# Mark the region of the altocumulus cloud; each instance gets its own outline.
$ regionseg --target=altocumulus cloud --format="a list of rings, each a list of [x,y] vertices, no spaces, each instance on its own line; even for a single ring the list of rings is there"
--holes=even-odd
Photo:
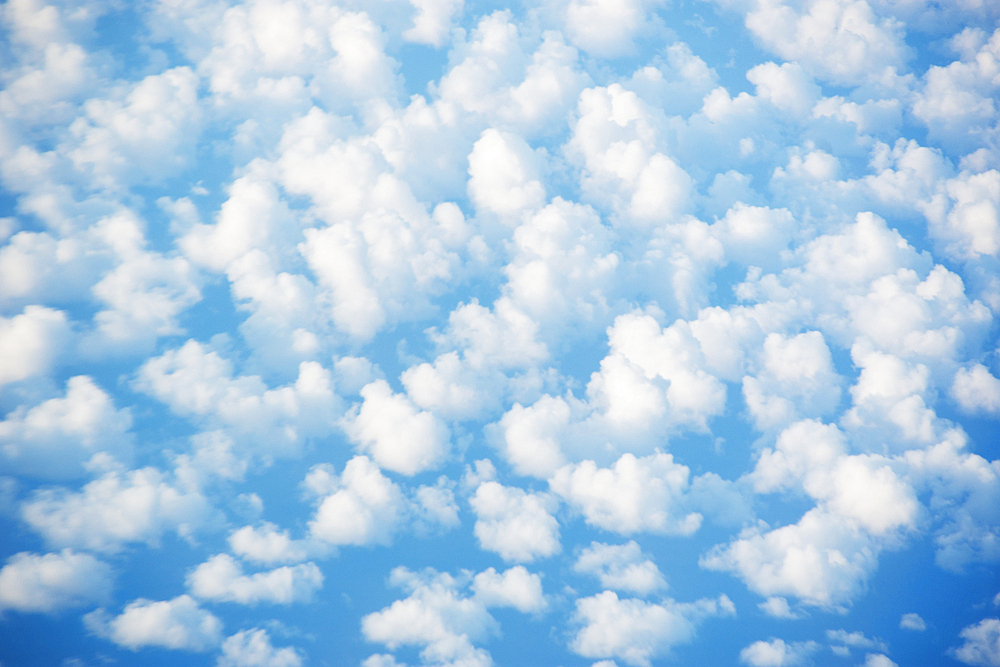
[[[222,667],[521,665],[820,664],[827,658],[874,667],[949,660],[999,665],[995,570],[1000,559],[1000,355],[996,322],[1000,309],[1000,15],[997,3],[863,0],[526,0],[508,3],[455,0],[10,0],[0,8],[0,555],[0,662],[186,664]]]

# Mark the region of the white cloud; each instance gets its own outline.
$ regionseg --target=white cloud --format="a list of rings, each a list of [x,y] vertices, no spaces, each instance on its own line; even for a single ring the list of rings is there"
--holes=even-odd
[[[953,650],[952,655],[959,660],[970,665],[995,666],[1000,664],[1000,619],[992,618],[986,618],[975,624],[969,625],[961,630],[960,635],[964,641],[963,645]]]
[[[785,59],[801,63],[817,75],[837,84],[859,84],[871,76],[877,77],[887,68],[902,69],[909,55],[909,50],[905,43],[903,25],[894,19],[878,17],[865,0],[809,0],[803,3],[788,4],[782,0],[758,0],[755,7],[746,15],[746,25],[765,46]]]
[[[866,655],[864,667],[898,667],[898,664],[893,661],[883,654],[876,654],[870,653]]]
[[[529,573],[524,566],[519,565],[508,569],[502,573],[497,573],[492,567],[474,576],[471,588],[475,595],[475,599],[481,602],[487,607],[512,607],[524,613],[542,612],[549,606],[543,595],[541,577],[537,574]]]
[[[343,473],[338,477],[330,476],[315,516],[309,523],[310,533],[316,539],[331,545],[356,545],[389,544],[405,518],[408,506],[400,488],[388,478],[365,456],[356,456],[346,463]]]
[[[809,664],[809,656],[821,647],[814,641],[788,643],[781,639],[773,639],[769,641],[756,641],[740,651],[740,662],[756,667],[788,667]]]
[[[795,524],[767,531],[757,527],[746,529],[731,544],[714,547],[700,561],[700,565],[709,569],[731,571],[742,579],[750,589],[765,596],[794,595],[804,604],[826,608],[842,608],[863,591],[868,577],[877,566],[878,545],[854,524],[828,512],[812,509]]]
[[[548,557],[560,551],[559,525],[552,513],[555,508],[554,498],[546,494],[528,493],[518,487],[505,486],[491,481],[479,485],[470,503],[477,516],[474,532],[482,548],[497,553],[506,561],[530,562],[540,557]]]
[[[361,389],[363,403],[347,414],[342,422],[344,430],[361,452],[370,454],[381,467],[407,475],[411,475],[437,467],[448,453],[450,436],[449,430],[433,413],[418,410],[405,395],[395,394],[385,380],[377,380]]]
[[[405,645],[421,647],[421,658],[428,664],[459,664],[471,667],[487,667],[493,664],[488,652],[473,645],[499,633],[499,625],[487,610],[485,605],[475,597],[463,597],[459,582],[449,575],[428,570],[421,574],[414,573],[401,566],[391,571],[390,584],[404,588],[410,595],[379,611],[366,615],[362,620],[362,633],[367,640],[382,643],[392,650]]]
[[[675,535],[690,535],[700,527],[702,518],[700,514],[687,511],[684,494],[688,487],[689,468],[674,462],[671,454],[658,453],[638,459],[633,454],[623,454],[611,468],[598,468],[593,461],[585,461],[577,465],[568,465],[558,470],[550,480],[551,489],[583,514],[585,520],[588,524],[623,534],[647,532]]]
[[[303,658],[292,647],[276,648],[271,645],[268,633],[263,629],[255,628],[250,630],[243,630],[225,639],[222,644],[221,649],[222,653],[217,662],[217,667],[300,667]]]
[[[215,601],[228,601],[251,606],[260,602],[278,604],[310,602],[314,594],[322,585],[324,578],[318,567],[313,563],[282,567],[245,576],[240,564],[227,554],[218,554],[198,566],[186,576],[188,588],[195,597]]]
[[[110,566],[86,553],[77,553],[69,549],[65,549],[58,553],[38,554],[23,552],[11,556],[0,571],[0,610],[51,613],[104,601],[109,598],[113,583],[113,573]]]
[[[902,615],[899,626],[902,630],[903,629],[921,632],[925,630],[927,626],[925,621],[919,614],[913,613],[906,613]]]
[[[97,185],[117,189],[128,183],[159,180],[177,173],[187,163],[193,152],[199,134],[201,115],[197,97],[198,75],[190,68],[185,66],[150,75],[139,82],[124,97],[107,99],[93,98],[84,105],[85,114],[70,125],[70,133],[75,141],[67,154],[77,168],[91,175]]]
[[[228,542],[233,553],[249,561],[262,564],[295,563],[304,561],[308,558],[313,545],[304,540],[295,540],[290,538],[287,531],[278,530],[278,526],[265,521],[258,527],[247,525],[229,534]]]
[[[475,144],[469,158],[469,195],[479,210],[495,213],[508,224],[515,223],[520,214],[538,209],[545,202],[546,192],[540,181],[540,160],[523,139],[513,134],[488,128]]]
[[[832,646],[840,646],[849,648],[864,649],[871,649],[875,651],[887,651],[888,647],[885,642],[880,639],[867,637],[864,633],[859,631],[849,632],[842,630],[827,630],[826,635]]]
[[[181,347],[146,361],[138,372],[134,386],[165,403],[176,413],[209,427],[222,428],[246,451],[268,461],[274,457],[298,455],[307,439],[333,433],[340,410],[340,400],[333,391],[331,373],[317,362],[302,362],[298,367],[298,377],[293,383],[270,390],[258,375],[233,376],[232,363],[198,341],[190,340]]]
[[[694,638],[698,624],[706,617],[735,615],[735,607],[725,595],[716,599],[703,599],[693,603],[681,603],[668,599],[658,604],[636,599],[620,599],[613,591],[605,591],[597,595],[576,600],[574,622],[582,626],[570,643],[571,650],[587,658],[618,658],[631,665],[647,667],[652,659],[668,652],[673,646],[689,642]]]
[[[91,632],[134,651],[146,646],[154,646],[176,650],[202,652],[216,648],[222,641],[222,623],[216,616],[200,608],[195,600],[185,594],[168,601],[154,601],[140,598],[128,604],[120,615],[112,618],[102,608],[84,616],[85,624]]]
[[[981,411],[987,413],[1000,413],[1000,380],[993,376],[987,368],[981,364],[976,364],[968,368],[962,368],[956,372],[951,389],[951,395],[963,409],[969,412]]]
[[[582,551],[573,567],[575,571],[595,576],[603,588],[643,595],[667,588],[667,582],[653,560],[643,553],[637,542],[631,541],[623,545],[612,545],[594,542]]]
[[[416,10],[413,22],[413,26],[403,33],[403,38],[408,41],[430,45],[436,47],[441,47],[448,32],[455,15],[460,13],[464,4],[463,0],[409,0]]]
[[[112,399],[87,376],[76,376],[67,380],[65,397],[53,398],[27,409],[23,406],[8,414],[0,424],[0,466],[20,474],[55,479],[81,476],[84,472],[84,465],[95,453],[104,452],[123,462],[130,462],[132,453],[131,415],[127,409],[116,410]]]
[[[62,488],[38,490],[21,507],[22,518],[31,528],[40,533],[48,544],[58,547],[73,547],[112,552],[119,550],[125,543],[138,542],[156,545],[164,531],[175,531],[179,536],[187,537],[216,519],[215,511],[207,499],[197,491],[185,491],[172,485],[165,474],[153,467],[124,472],[112,471],[86,484],[78,493]]]
[[[22,313],[9,318],[0,317],[0,385],[28,379],[47,372],[70,341],[70,328],[64,312],[37,305],[25,306]]]
[[[787,601],[784,597],[776,596],[772,596],[767,598],[764,602],[758,604],[758,607],[768,615],[775,618],[794,619],[799,618],[798,614],[792,611]]]
[[[652,5],[659,4],[659,0],[626,0],[619,2],[604,0],[571,0],[566,9],[566,30],[575,44],[592,55],[604,57],[612,57],[626,54],[635,50],[633,40],[648,27],[648,12]]]

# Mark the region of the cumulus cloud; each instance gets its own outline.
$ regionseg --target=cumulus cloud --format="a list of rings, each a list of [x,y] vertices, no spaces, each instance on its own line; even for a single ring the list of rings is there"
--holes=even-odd
[[[690,535],[700,527],[702,518],[700,514],[686,511],[683,494],[688,486],[689,468],[674,462],[671,454],[658,453],[641,459],[629,454],[622,455],[612,468],[598,468],[592,460],[559,469],[549,482],[553,491],[579,510],[588,524],[623,534],[650,532],[675,535]]]
[[[918,613],[906,613],[902,615],[899,626],[902,630],[903,629],[921,632],[927,629],[926,622]]]
[[[673,646],[689,642],[694,638],[698,626],[706,617],[735,615],[735,607],[724,594],[717,599],[703,599],[693,603],[681,603],[668,599],[658,604],[636,599],[620,599],[613,591],[605,591],[597,595],[577,600],[574,622],[581,626],[569,644],[572,651],[589,658],[618,658],[631,665],[647,667],[652,659],[668,652]]]
[[[479,485],[470,503],[477,516],[474,532],[482,548],[497,553],[506,561],[531,562],[537,558],[550,556],[561,551],[559,525],[553,514],[555,507],[554,499],[546,494],[527,493],[519,487],[504,486],[492,480]]]
[[[493,664],[490,653],[474,645],[499,634],[500,626],[487,609],[494,606],[510,606],[526,612],[539,612],[545,607],[538,575],[528,573],[523,566],[516,566],[499,575],[492,567],[476,575],[472,582],[473,596],[466,596],[463,590],[470,583],[430,569],[416,574],[403,567],[394,568],[389,580],[390,585],[403,588],[410,595],[381,610],[367,615],[362,620],[362,632],[367,640],[382,643],[392,650],[405,645],[421,647],[420,656],[426,664],[459,664],[482,667]],[[371,656],[366,664],[383,665],[397,665],[392,656]]]
[[[172,531],[183,537],[189,537],[216,519],[215,511],[207,498],[197,491],[189,491],[172,485],[168,476],[154,468],[144,468],[126,472],[112,471],[86,484],[78,493],[62,487],[36,491],[22,506],[21,515],[25,522],[42,536],[48,544],[58,547],[72,547],[111,552],[119,551],[125,544],[138,542],[156,545],[164,532]]]
[[[106,601],[109,597],[114,577],[110,566],[88,554],[75,552],[69,548],[57,553],[39,554],[22,552],[10,557],[0,572],[0,611],[12,610],[24,613],[32,612],[53,613],[68,609]]]
[[[970,665],[1000,665],[1000,620],[993,618],[986,618],[975,624],[969,625],[961,630],[960,637],[965,641],[960,647],[953,649],[952,655],[959,660]]]
[[[309,523],[310,533],[316,539],[331,545],[357,545],[390,544],[405,517],[407,509],[406,500],[399,486],[383,475],[377,466],[365,456],[357,456],[349,460],[339,478],[320,468],[314,468],[305,483],[316,485],[321,476],[325,478],[324,487],[314,487],[324,495],[314,517]]]
[[[314,592],[322,586],[324,577],[318,567],[313,563],[281,567],[268,571],[245,575],[240,564],[227,554],[217,554],[188,573],[187,586],[195,597],[206,600],[235,602],[240,604],[251,605],[259,603],[287,604],[311,601]]]
[[[87,614],[84,618],[85,624],[91,632],[133,651],[149,646],[196,652],[202,652],[214,649],[222,642],[222,623],[216,616],[200,608],[195,600],[185,594],[167,601],[154,601],[146,599],[138,599],[128,604],[120,615],[111,618],[103,608]]]
[[[756,641],[740,651],[740,660],[745,664],[755,667],[782,667],[809,664],[809,656],[821,648],[815,641],[799,642],[786,642],[781,639],[773,639],[769,641]]]
[[[244,630],[224,639],[221,648],[222,653],[218,661],[218,667],[299,667],[302,663],[302,659],[299,653],[292,647],[278,648],[272,646],[268,632],[263,629],[256,628],[249,630]]]
[[[612,545],[595,542],[581,552],[574,566],[575,571],[595,576],[604,588],[643,595],[666,588],[667,583],[655,562],[642,553],[641,548],[634,540],[622,545]]]
[[[384,380],[377,380],[361,389],[362,404],[346,416],[343,425],[346,432],[362,452],[370,453],[373,458],[381,467],[408,475],[438,466],[448,451],[450,436],[448,429],[433,413],[419,410],[403,395],[395,394]]]
[[[65,397],[53,398],[29,408],[23,406],[10,413],[0,424],[0,453],[5,468],[19,474],[53,479],[79,477],[85,472],[84,466],[94,454],[103,453],[128,464],[132,456],[133,437],[130,431],[132,420],[128,410],[116,410],[111,398],[88,376],[74,376],[67,381]]]

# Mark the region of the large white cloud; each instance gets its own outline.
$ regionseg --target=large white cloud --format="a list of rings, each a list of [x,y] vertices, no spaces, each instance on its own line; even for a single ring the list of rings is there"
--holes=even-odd
[[[53,613],[72,608],[107,601],[114,581],[111,566],[85,553],[77,553],[69,549],[65,549],[58,553],[38,554],[22,552],[10,557],[0,572],[0,610]]]
[[[103,608],[85,615],[84,622],[90,631],[132,651],[148,646],[196,652],[207,651],[217,647],[222,641],[222,622],[214,615],[200,608],[195,600],[185,594],[166,601],[155,601],[141,598],[129,603],[119,616],[110,617]]]
[[[67,381],[65,397],[53,398],[27,409],[23,406],[9,414],[0,424],[0,455],[3,467],[24,475],[52,478],[78,477],[84,474],[84,465],[95,453],[104,452],[123,462],[129,462],[132,454],[131,416],[127,410],[116,410],[112,399],[87,376],[74,376]]]
[[[553,514],[555,507],[554,499],[547,494],[527,493],[519,487],[505,486],[493,481],[488,481],[478,486],[470,502],[477,516],[474,532],[482,548],[499,554],[505,561],[532,562],[537,558],[550,556],[561,551],[559,524]]]
[[[690,642],[695,636],[698,625],[707,617],[733,615],[736,608],[724,594],[717,599],[704,599],[691,603],[680,603],[668,598],[661,603],[648,602],[638,599],[620,599],[613,591],[605,591],[597,595],[577,600],[574,621],[582,626],[570,642],[570,649],[587,658],[619,658],[628,664],[640,667],[648,667],[652,659],[664,654],[676,645]]]
[[[219,554],[210,558],[187,575],[187,586],[195,597],[215,601],[226,601],[249,605],[260,603],[288,604],[311,601],[314,592],[322,586],[324,576],[314,563],[280,567],[272,570],[245,575],[240,564],[227,554]]]

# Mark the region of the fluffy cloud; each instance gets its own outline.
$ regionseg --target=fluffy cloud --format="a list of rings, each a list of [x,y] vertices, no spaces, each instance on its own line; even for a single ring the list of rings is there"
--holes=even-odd
[[[20,612],[54,613],[67,609],[104,601],[108,598],[113,582],[113,574],[110,566],[86,553],[77,553],[69,549],[65,549],[58,553],[38,554],[22,552],[10,557],[0,572],[0,610],[12,610]]]
[[[200,608],[195,600],[185,594],[167,601],[157,601],[138,599],[128,604],[120,615],[111,618],[102,608],[84,616],[85,624],[90,631],[111,641],[134,651],[146,646],[151,646],[196,652],[208,651],[217,647],[222,641],[222,622],[214,615]]]
[[[518,566],[498,575],[492,568],[475,576],[472,583],[475,596],[463,596],[463,589],[468,582],[430,570],[415,574],[402,566],[393,570],[388,583],[408,591],[408,596],[379,611],[366,615],[362,620],[362,632],[367,640],[382,643],[392,650],[405,645],[421,647],[420,655],[425,664],[460,664],[472,667],[486,667],[493,664],[489,653],[474,645],[499,633],[499,625],[488,611],[488,606],[511,606],[524,611],[540,611],[544,606],[538,575],[530,575],[522,566]],[[388,656],[373,656],[369,660],[376,665],[395,665],[395,660]]]
[[[611,468],[598,468],[592,460],[559,469],[550,481],[551,489],[580,511],[588,524],[623,534],[629,534],[646,531],[674,535],[690,535],[700,527],[702,518],[700,514],[686,511],[683,495],[688,486],[689,468],[676,464],[670,454],[658,453],[641,459],[629,454],[623,454]]]
[[[983,665],[987,666],[1000,665],[1000,620],[993,618],[986,618],[975,624],[969,625],[961,630],[960,635],[964,641],[963,645],[953,650],[953,656],[964,663],[971,665]]]
[[[1000,380],[993,376],[987,368],[981,364],[975,364],[971,368],[957,370],[951,389],[951,394],[963,409],[970,412],[980,411],[988,413],[1000,413]]]
[[[50,399],[28,409],[22,406],[8,415],[0,424],[0,454],[5,468],[25,475],[52,478],[78,477],[84,473],[84,464],[96,453],[103,452],[122,462],[130,462],[132,453],[131,416],[127,410],[116,410],[112,399],[87,376],[76,376],[67,380],[65,397]]]
[[[271,645],[270,638],[266,630],[255,628],[254,629],[241,631],[225,639],[221,647],[222,654],[217,663],[218,667],[300,667],[302,659],[295,649],[290,647],[276,648]]]
[[[258,527],[245,526],[230,534],[228,541],[233,553],[252,562],[265,564],[284,563],[294,563],[306,560],[314,546],[305,540],[295,540],[290,538],[287,531],[283,531],[273,524],[265,522]]]
[[[322,467],[313,469],[306,481],[307,487],[311,484],[324,495],[314,517],[309,523],[310,533],[316,539],[331,545],[356,545],[389,544],[405,518],[408,506],[401,489],[389,479],[366,456],[356,456],[347,463],[341,475],[337,477]],[[316,487],[322,477],[322,487]]]
[[[920,615],[915,613],[907,613],[902,615],[899,626],[902,629],[904,629],[921,632],[927,629],[926,623]]]
[[[755,7],[746,15],[746,25],[766,47],[787,60],[798,61],[819,75],[837,84],[858,84],[871,75],[880,75],[884,69],[901,69],[908,58],[909,50],[904,41],[902,24],[892,19],[877,16],[865,0],[813,0],[803,3],[787,3],[782,0],[758,0]]]
[[[362,452],[369,453],[381,467],[408,475],[412,475],[438,466],[448,452],[450,435],[447,427],[430,412],[418,410],[404,395],[395,394],[384,380],[378,380],[360,389],[364,402],[346,416],[343,425],[346,432]]]
[[[740,651],[740,662],[756,667],[791,667],[797,665],[809,664],[809,656],[819,649],[819,645],[814,641],[786,643],[783,639],[773,639],[769,641],[756,641]]]
[[[333,432],[341,401],[333,392],[331,373],[316,362],[301,362],[296,382],[270,390],[258,375],[233,376],[232,364],[217,352],[191,339],[184,346],[148,360],[140,369],[135,381],[135,387],[167,404],[176,413],[209,427],[222,428],[255,454],[266,461],[277,456],[290,456],[298,453],[307,439]]]
[[[171,485],[169,477],[155,468],[145,468],[126,472],[112,471],[86,484],[78,493],[62,488],[38,490],[21,508],[22,519],[33,529],[40,533],[49,544],[59,547],[74,547],[111,552],[118,551],[125,543],[140,542],[155,545],[165,531],[175,531],[179,536],[186,537],[215,520],[215,512],[208,500],[197,491],[186,491]]]
[[[574,566],[575,571],[595,576],[604,588],[644,595],[667,587],[667,583],[656,564],[644,554],[636,542],[631,541],[623,545],[612,545],[595,542],[581,552]]]
[[[504,486],[496,482],[490,481],[479,485],[470,503],[477,516],[474,532],[482,548],[497,553],[506,561],[530,562],[537,558],[550,556],[562,550],[559,540],[559,525],[552,513],[556,507],[552,497],[545,494],[527,493],[519,487]]]
[[[574,622],[582,626],[570,642],[570,648],[580,655],[590,658],[619,658],[631,665],[647,667],[652,659],[669,651],[671,647],[691,641],[696,633],[697,626],[707,617],[733,615],[736,608],[724,594],[717,599],[703,599],[693,603],[680,603],[668,599],[659,604],[635,599],[620,599],[613,591],[605,591],[597,595],[577,600]]]
[[[0,317],[0,385],[28,379],[38,374],[46,373],[57,359],[61,350],[70,340],[70,329],[64,312],[41,306],[26,306],[22,313],[9,318]]]
[[[241,566],[228,554],[217,554],[187,574],[187,586],[195,597],[215,601],[226,601],[249,605],[261,602],[279,604],[286,604],[311,601],[314,592],[322,586],[323,576],[318,567],[312,563],[282,567],[245,576]]]

